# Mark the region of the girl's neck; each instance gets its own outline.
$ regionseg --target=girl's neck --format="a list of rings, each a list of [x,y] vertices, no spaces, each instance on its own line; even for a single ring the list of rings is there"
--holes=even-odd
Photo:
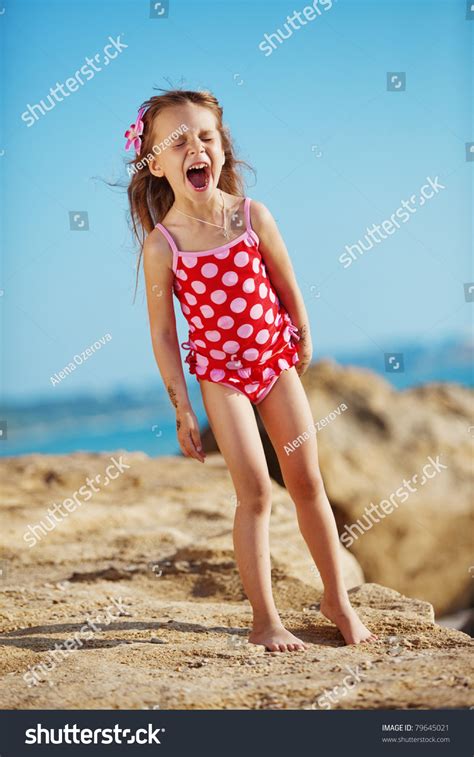
[[[205,201],[198,202],[194,202],[186,196],[176,196],[171,210],[177,209],[196,218],[213,223],[222,224],[222,206],[226,207],[226,201],[225,194],[219,190],[215,190],[213,194]]]

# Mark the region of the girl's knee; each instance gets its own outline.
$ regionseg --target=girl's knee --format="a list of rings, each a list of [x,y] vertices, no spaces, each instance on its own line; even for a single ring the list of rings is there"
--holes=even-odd
[[[244,489],[236,492],[237,496],[237,506],[243,508],[255,514],[262,514],[267,513],[271,510],[272,496],[272,486],[269,477],[268,481],[264,480],[256,480],[247,484]]]
[[[323,480],[320,471],[308,471],[296,477],[292,483],[287,488],[294,501],[298,504],[313,501],[325,494],[325,489]]]

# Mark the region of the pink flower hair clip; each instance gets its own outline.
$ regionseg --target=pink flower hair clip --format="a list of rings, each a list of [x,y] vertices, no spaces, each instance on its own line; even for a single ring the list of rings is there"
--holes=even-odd
[[[141,137],[144,128],[144,124],[142,120],[142,116],[146,108],[141,108],[138,112],[136,120],[125,133],[124,135],[127,140],[125,148],[128,152],[133,144],[137,154],[140,152],[142,142]]]

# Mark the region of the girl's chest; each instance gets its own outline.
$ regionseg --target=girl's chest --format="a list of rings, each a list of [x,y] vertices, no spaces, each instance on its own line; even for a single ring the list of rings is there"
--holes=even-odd
[[[255,290],[259,283],[267,278],[266,269],[257,245],[252,237],[242,239],[238,244],[224,245],[212,251],[178,253],[174,284],[175,293],[181,298],[187,292],[202,295],[208,295],[218,289],[230,290],[240,288],[248,293]]]

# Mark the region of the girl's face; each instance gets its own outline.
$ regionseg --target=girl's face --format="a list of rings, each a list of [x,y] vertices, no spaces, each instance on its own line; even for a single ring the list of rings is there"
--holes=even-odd
[[[176,198],[188,198],[194,202],[206,202],[216,190],[225,159],[220,134],[217,128],[216,118],[210,109],[193,103],[187,103],[183,105],[168,107],[156,117],[154,125],[154,144],[161,144],[167,137],[172,140],[170,146],[165,148],[149,165],[152,174],[160,177],[165,176],[169,182]],[[188,127],[177,139],[171,139],[170,134],[184,126]]]

